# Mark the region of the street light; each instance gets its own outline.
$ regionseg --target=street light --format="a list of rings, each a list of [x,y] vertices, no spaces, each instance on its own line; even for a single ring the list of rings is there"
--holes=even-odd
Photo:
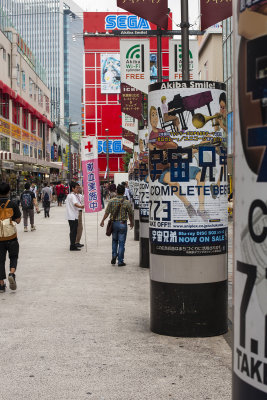
[[[109,130],[107,127],[105,130],[107,136],[106,139],[106,151],[107,167],[107,180],[109,184],[109,138],[108,133],[109,135]]]
[[[71,182],[72,178],[72,170],[71,153],[71,127],[74,126],[80,125],[76,122],[71,122],[73,123],[69,123],[68,127],[69,141],[69,182]]]

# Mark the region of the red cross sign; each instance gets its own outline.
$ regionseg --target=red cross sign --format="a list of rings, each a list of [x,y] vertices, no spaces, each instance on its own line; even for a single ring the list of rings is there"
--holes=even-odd
[[[88,150],[90,153],[92,148],[93,148],[93,144],[92,146],[91,142],[88,141],[87,146],[85,146],[85,149],[89,149]]]

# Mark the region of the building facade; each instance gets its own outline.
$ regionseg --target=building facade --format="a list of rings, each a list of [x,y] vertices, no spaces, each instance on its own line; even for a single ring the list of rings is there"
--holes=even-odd
[[[12,24],[36,56],[36,58],[47,74],[47,84],[51,92],[51,120],[57,124],[67,127],[70,120],[77,121],[81,126],[81,92],[83,84],[82,63],[82,56],[83,48],[82,39],[74,35],[82,32],[82,9],[77,6],[72,0],[0,0],[0,14],[1,12],[0,26],[3,30]]]
[[[120,102],[120,90],[106,90],[103,83],[104,67],[109,59],[113,69],[112,73],[118,74],[118,80],[120,80],[119,72],[120,60],[120,38],[107,35],[113,30],[118,28],[117,23],[121,15],[129,16],[129,13],[87,12],[84,15],[84,32],[101,33],[105,33],[105,36],[84,37],[84,65],[85,69],[84,74],[84,121],[85,135],[98,136],[98,143],[100,180],[104,180],[107,169],[107,157],[106,150],[108,137],[109,155],[109,176],[112,180],[115,172],[124,172],[123,161],[123,156],[125,152],[122,145],[122,118]],[[163,38],[162,43],[162,54],[163,76],[169,76],[169,38]],[[157,52],[157,45],[156,38],[150,38],[150,54],[154,56]],[[156,26],[146,21],[146,24],[149,29],[156,29]],[[133,21],[138,25],[139,18],[135,16]],[[123,30],[129,29],[129,27],[124,27]],[[169,29],[171,29],[171,20],[170,25]]]
[[[23,188],[23,183],[25,179],[38,180],[42,181],[50,176],[51,170],[58,167],[51,162],[50,154],[51,150],[51,130],[54,126],[50,119],[50,92],[48,88],[36,73],[32,53],[25,43],[14,29],[11,28],[4,32],[0,31],[0,131],[0,180],[9,182],[13,191],[21,191]]]

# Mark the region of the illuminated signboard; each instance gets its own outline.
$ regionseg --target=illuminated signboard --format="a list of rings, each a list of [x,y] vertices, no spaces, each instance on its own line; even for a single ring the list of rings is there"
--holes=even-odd
[[[113,14],[115,15],[110,15],[106,16],[105,21],[105,29],[108,30],[112,30],[116,29],[127,30],[127,29],[132,30],[151,30],[150,23],[146,20],[142,18],[140,18],[134,15],[117,15]]]
[[[109,146],[108,144],[109,150],[109,154],[124,154],[125,152],[123,149],[122,144],[122,140],[109,140]],[[99,154],[104,153],[105,155],[107,148],[107,141],[105,140],[98,140],[98,152]]]

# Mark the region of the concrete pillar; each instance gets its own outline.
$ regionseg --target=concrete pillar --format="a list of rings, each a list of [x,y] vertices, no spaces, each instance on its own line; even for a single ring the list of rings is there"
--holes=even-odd
[[[266,224],[267,207],[266,203],[267,195],[266,137],[267,133],[267,79],[266,70],[267,50],[266,46],[267,36],[267,23],[266,6],[261,1],[251,8],[251,2],[239,2],[234,9],[235,32],[233,37],[237,54],[233,64],[235,68],[235,107],[234,136],[235,140],[234,235],[235,250],[234,255],[234,328],[233,361],[233,400],[263,400],[267,398],[267,252],[267,229]]]
[[[140,267],[145,268],[149,268],[149,184],[148,161],[148,129],[144,129],[139,131],[139,210],[140,230],[139,249],[140,247],[139,256],[139,263]]]
[[[217,82],[193,81],[158,83],[151,85],[148,100],[149,123],[150,223],[151,314],[151,330],[157,333],[175,336],[208,336],[219,335],[227,331],[227,228],[228,224],[227,205],[227,157],[226,106],[225,85]],[[182,129],[180,121],[187,117],[187,129]]]

